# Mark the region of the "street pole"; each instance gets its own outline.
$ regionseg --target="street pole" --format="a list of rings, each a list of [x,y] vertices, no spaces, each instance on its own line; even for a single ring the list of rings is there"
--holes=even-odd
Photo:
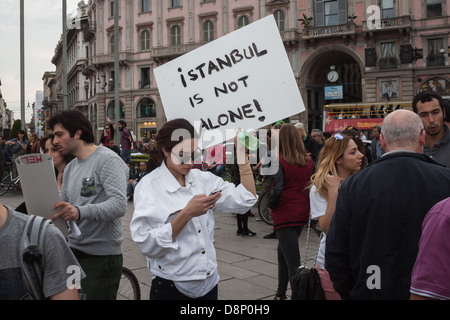
[[[116,131],[118,128],[118,122],[120,119],[120,99],[119,95],[120,85],[119,54],[119,23],[118,19],[119,15],[119,1],[115,0],[114,3],[114,71],[115,69],[114,76],[115,102],[115,121],[116,127],[115,125]],[[118,133],[114,135],[115,144],[120,146],[119,131],[116,132]]]
[[[63,93],[63,109],[66,110],[68,109],[68,103],[67,82],[67,0],[62,0],[63,4],[63,15],[62,20],[63,20],[62,24],[63,32],[63,47],[62,51],[63,63],[62,61],[63,69],[62,81]]]
[[[21,114],[21,129],[25,131],[25,74],[25,70],[24,47],[24,0],[21,0],[20,3],[20,74],[21,82],[20,86],[21,94],[21,108],[20,106]]]

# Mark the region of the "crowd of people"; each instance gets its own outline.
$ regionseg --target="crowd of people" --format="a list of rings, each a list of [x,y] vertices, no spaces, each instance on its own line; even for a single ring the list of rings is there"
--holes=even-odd
[[[450,275],[447,254],[450,250],[450,135],[446,122],[446,104],[438,94],[421,92],[413,99],[413,111],[397,109],[386,116],[381,127],[374,127],[371,148],[364,144],[361,134],[355,127],[328,135],[315,128],[309,135],[303,124],[278,123],[268,133],[267,156],[250,165],[251,152],[235,136],[233,182],[222,179],[226,159],[223,144],[209,151],[206,170],[202,170],[202,150],[198,149],[199,134],[187,120],[175,119],[163,124],[149,150],[149,161],[140,161],[136,176],[131,165],[130,153],[133,141],[124,121],[119,122],[120,148],[114,148],[114,125],[107,123],[99,145],[95,145],[92,125],[81,112],[74,110],[63,111],[52,116],[48,124],[53,133],[40,139],[32,134],[28,142],[20,130],[17,138],[1,142],[4,158],[12,160],[24,153],[44,152],[52,156],[60,201],[54,204],[53,220],[60,217],[69,222],[67,239],[52,224],[45,236],[44,256],[46,260],[42,292],[47,299],[79,299],[79,287],[67,287],[67,267],[75,265],[82,269],[80,286],[87,299],[115,300],[122,270],[122,219],[130,199],[134,200],[134,211],[130,226],[132,239],[147,260],[152,282],[150,296],[151,300],[186,299],[217,300],[219,278],[214,240],[214,211],[236,214],[239,235],[256,236],[248,227],[250,210],[258,200],[254,172],[259,169],[262,180],[262,191],[271,190],[267,205],[271,211],[274,233],[269,236],[277,239],[278,282],[274,300],[284,300],[292,276],[301,264],[299,237],[310,221],[316,221],[322,234],[316,261],[321,285],[327,300],[356,299],[450,299]],[[29,297],[27,285],[21,281],[19,239],[27,219],[26,202],[14,210],[0,205],[0,279],[9,285],[0,289],[0,299],[20,299]],[[189,139],[173,139],[174,133],[184,131]],[[276,172],[265,170],[276,164]],[[5,161],[0,161],[1,172]]]

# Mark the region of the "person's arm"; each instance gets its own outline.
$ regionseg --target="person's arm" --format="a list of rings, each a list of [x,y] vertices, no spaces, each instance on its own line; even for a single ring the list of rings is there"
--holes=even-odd
[[[239,170],[240,180],[241,184],[250,192],[256,197],[256,190],[253,172],[250,165],[249,160],[249,156],[245,151],[245,147],[240,143],[238,139],[234,139],[237,141],[236,151]],[[241,130],[239,129],[236,134],[236,137]]]
[[[340,180],[332,175],[328,175],[327,180],[326,187],[328,192],[327,203],[327,208],[324,215],[319,217],[318,219],[321,230],[326,234],[327,234],[333,216],[335,211],[339,188],[340,184]]]
[[[50,297],[50,300],[79,300],[79,296],[78,291],[77,289],[71,289],[67,288],[67,289],[61,292]]]

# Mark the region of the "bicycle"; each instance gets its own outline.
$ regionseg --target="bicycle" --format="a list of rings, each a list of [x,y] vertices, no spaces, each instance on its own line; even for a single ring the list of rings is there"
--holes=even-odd
[[[9,167],[8,172],[5,172],[3,177],[0,183],[0,197],[8,192],[8,190],[12,190],[15,189],[20,182],[20,178],[19,175],[13,178],[12,162],[7,162],[4,166]]]
[[[273,226],[273,221],[271,215],[271,210],[268,206],[270,194],[271,190],[267,190],[259,197],[258,204],[258,211],[259,215],[263,222],[264,222],[269,225]]]
[[[125,267],[122,267],[122,274],[117,293],[117,300],[140,300],[141,298],[140,286],[137,278],[131,270]]]

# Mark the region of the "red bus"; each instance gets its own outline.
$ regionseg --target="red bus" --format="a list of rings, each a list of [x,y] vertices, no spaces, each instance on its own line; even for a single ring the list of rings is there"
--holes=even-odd
[[[387,103],[359,103],[337,104],[324,105],[323,124],[323,132],[329,132],[332,134],[337,132],[341,132],[346,128],[350,126],[354,127],[364,132],[367,137],[371,136],[371,131],[373,127],[377,125],[381,126],[384,118],[389,113],[398,109],[403,109],[412,110],[412,102],[408,101],[396,102],[392,101]]]

